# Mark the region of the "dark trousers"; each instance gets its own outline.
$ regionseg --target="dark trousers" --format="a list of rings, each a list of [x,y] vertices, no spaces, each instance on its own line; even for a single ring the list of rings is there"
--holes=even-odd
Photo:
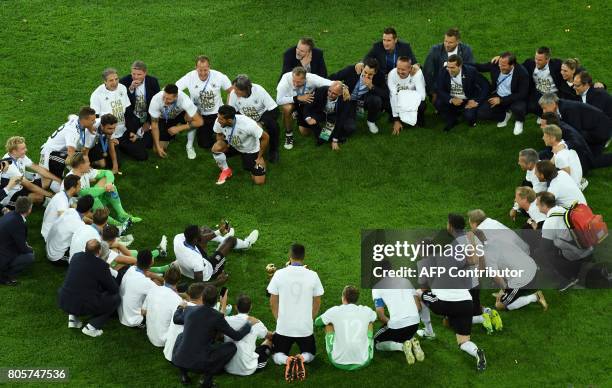
[[[337,138],[339,142],[343,142],[356,131],[356,120],[352,117],[348,116],[346,119],[339,123],[336,123],[336,127],[332,133],[330,137],[329,141],[332,141],[332,138]],[[306,125],[313,133],[315,140],[316,144],[322,144],[325,142],[323,140],[319,139],[322,129],[321,125],[325,126],[325,123],[321,123],[318,122],[314,125]]]
[[[471,126],[475,124],[477,118],[478,108],[466,109],[465,108],[467,101],[466,99],[460,106],[456,106],[452,104],[448,101],[443,101],[438,97],[435,102],[435,106],[438,111],[444,118],[446,122],[446,127],[451,127],[457,124],[459,116],[462,115],[469,125]]]
[[[19,255],[2,263],[0,267],[0,278],[3,277],[10,279],[13,279],[24,270],[31,265],[34,261],[34,252]]]
[[[129,137],[130,132],[126,131],[124,135],[119,139],[118,149],[123,153],[137,161],[144,161],[148,159],[148,154],[145,139],[143,138],[139,138],[134,142],[131,141]]]
[[[592,152],[593,156],[593,164],[592,168],[600,168],[612,166],[612,153],[604,153],[605,148],[605,144],[597,143],[598,144],[589,143],[588,145]]]
[[[511,111],[514,116],[516,121],[524,122],[527,111],[527,103],[524,101],[516,101],[510,104],[504,105],[500,104],[492,108],[488,102],[484,101],[479,107],[478,112],[478,118],[481,120],[491,120],[499,122],[503,121],[505,117],[506,111]]]
[[[542,114],[542,110],[539,104],[539,100],[542,95],[541,93],[537,91],[533,91],[533,92],[529,94],[527,104],[527,111],[528,113],[532,113],[538,116],[539,118]]]
[[[67,294],[60,291],[59,305],[66,313],[78,316],[83,316],[87,315],[92,316],[88,323],[97,329],[102,329],[106,323],[116,311],[121,302],[120,294],[115,294],[101,293],[92,298],[83,300],[79,300],[83,296]]]
[[[192,370],[197,373],[202,373],[205,375],[202,387],[208,387],[212,385],[213,377],[223,372],[225,365],[230,361],[237,351],[236,345],[232,342],[226,342],[228,343],[217,344],[212,347],[209,351],[206,359],[202,365],[204,367],[200,370]],[[185,368],[179,367],[183,375],[187,374],[190,370]]]
[[[278,122],[279,110],[276,108],[270,111],[267,111],[261,116],[259,121],[262,123],[265,129],[269,136],[269,152],[278,152],[279,146],[279,142],[280,132]]]
[[[374,123],[377,119],[383,108],[383,100],[380,96],[373,94],[369,93],[364,96],[363,101],[352,101],[353,108],[356,114],[357,106],[363,104],[364,111],[367,111],[367,121]]]
[[[206,115],[202,117],[204,122],[202,126],[196,129],[196,135],[198,146],[201,148],[208,149],[212,148],[212,146],[216,141],[216,135],[214,134],[213,127],[217,117],[216,113],[212,115]]]

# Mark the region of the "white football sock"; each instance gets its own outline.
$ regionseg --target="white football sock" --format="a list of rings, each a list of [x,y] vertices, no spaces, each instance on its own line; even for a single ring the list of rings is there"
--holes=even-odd
[[[304,359],[305,364],[306,363],[309,363],[314,360],[315,356],[311,353],[305,352],[301,354]]]
[[[490,313],[492,312],[491,308],[487,307],[483,307],[482,309],[483,313],[491,314]]]
[[[288,357],[286,354],[278,352],[279,353],[274,353],[272,357],[273,361],[278,365],[285,365]]]
[[[426,329],[427,334],[433,335],[434,333],[433,328],[431,323],[430,312],[429,308],[424,304],[422,302],[421,307],[420,316],[421,320],[425,326],[425,331]]]
[[[375,348],[380,351],[403,351],[403,344],[398,342],[390,341],[383,341],[385,342],[380,342],[376,343]]]
[[[213,153],[213,156],[218,166],[223,170],[227,169],[228,167],[226,156],[224,153]]]
[[[189,148],[193,148],[193,146],[196,134],[196,130],[195,129],[193,130],[188,131],[187,136],[187,147]]]
[[[481,315],[477,315],[479,316],[473,316],[472,319],[472,324],[482,324],[484,321],[484,317]]]
[[[236,250],[246,249],[250,248],[250,243],[247,242],[247,241],[240,239],[237,238],[236,240],[236,244],[233,249]]]
[[[535,293],[530,295],[524,296],[518,298],[510,304],[505,307],[509,310],[515,310],[523,307],[531,303],[537,302],[537,296]]]
[[[468,341],[460,345],[460,349],[464,351],[474,357],[477,357],[477,352],[478,348],[475,343],[472,342],[472,341]]]

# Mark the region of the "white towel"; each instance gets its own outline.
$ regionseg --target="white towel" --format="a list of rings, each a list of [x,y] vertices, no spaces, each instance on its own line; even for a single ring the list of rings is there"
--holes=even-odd
[[[401,90],[397,95],[397,104],[399,115],[401,121],[412,126],[416,125],[417,119],[418,109],[421,103],[422,99],[420,94],[415,90]]]

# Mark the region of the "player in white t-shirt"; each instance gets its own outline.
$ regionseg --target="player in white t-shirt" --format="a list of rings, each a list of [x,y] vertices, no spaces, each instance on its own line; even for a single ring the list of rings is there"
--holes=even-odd
[[[194,137],[196,137],[199,147],[209,150],[216,140],[213,132],[213,128],[218,110],[222,103],[221,89],[228,93],[232,90],[232,84],[229,78],[224,74],[210,68],[210,59],[205,56],[201,55],[196,58],[195,70],[190,71],[175,83],[180,91],[188,90],[192,101],[196,105],[204,123],[196,129],[190,130],[188,133],[187,152],[190,160],[196,156],[193,146]]]
[[[75,197],[80,190],[80,179],[75,176],[70,176],[63,180],[63,190],[54,195],[45,209],[41,229],[41,234],[45,242],[50,229],[55,221],[68,209],[71,207],[71,199]]]
[[[167,84],[162,91],[159,92],[153,97],[149,106],[149,115],[151,118],[151,132],[153,140],[153,145],[155,152],[164,159],[167,155],[166,151],[169,141],[174,139],[177,134],[188,129],[187,152],[189,159],[194,159],[196,156],[193,150],[193,142],[195,135],[194,129],[203,126],[203,120],[195,104],[191,101],[190,97],[183,92],[179,90],[175,84]],[[190,147],[193,152],[190,152]]]
[[[114,182],[115,178],[111,171],[91,169],[89,160],[80,153],[75,153],[69,162],[71,169],[67,175],[78,175],[81,179],[81,189],[79,196],[87,195],[88,194],[93,196],[95,201],[94,206],[94,210],[105,207],[114,210],[115,216],[108,219],[110,224],[126,228],[133,223],[142,222],[141,218],[131,215],[124,210]]]
[[[272,163],[276,163],[279,158],[279,140],[280,132],[277,120],[279,115],[278,106],[274,100],[264,88],[257,84],[253,84],[246,74],[239,74],[233,81],[233,89],[228,98],[228,104],[234,107],[238,113],[242,114],[249,117],[254,120],[265,129],[270,138],[269,143],[268,160]]]
[[[342,304],[329,309],[315,320],[315,326],[325,328],[325,337],[326,349],[330,362],[339,369],[346,370],[356,370],[369,365],[374,356],[373,323],[377,317],[376,313],[369,307],[356,304],[359,297],[359,291],[356,287],[348,285],[342,290]]]
[[[562,170],[557,170],[553,162],[548,160],[544,160],[537,163],[536,165],[535,174],[541,182],[548,182],[548,187],[547,191],[554,194],[558,205],[568,208],[575,202],[582,204],[587,204],[586,199],[579,186],[571,176],[566,172]]]
[[[107,223],[109,216],[108,217],[109,212],[107,208],[100,208],[93,211],[91,224],[79,223],[79,227],[75,230],[70,243],[70,249],[68,259],[69,263],[71,261],[73,256],[78,253],[84,252],[87,242],[92,239],[101,242],[102,240],[101,236],[103,230]]]
[[[272,340],[273,333],[269,332],[263,323],[260,321],[251,327],[251,332],[244,337],[239,341],[235,341],[225,335],[224,342],[235,342],[237,351],[229,362],[225,366],[225,371],[234,375],[246,376],[251,375],[257,371],[263,369],[267,365],[267,361],[272,352]],[[236,305],[238,314],[231,316],[225,318],[227,322],[234,330],[238,330],[248,322],[249,315],[252,303],[250,297],[244,294],[239,296]],[[256,341],[259,339],[265,339],[261,345],[257,346]]]
[[[126,326],[144,328],[144,318],[142,312],[144,302],[147,295],[157,287],[164,287],[155,283],[150,277],[149,269],[153,263],[153,259],[150,251],[146,250],[141,250],[137,256],[137,266],[131,266],[126,272],[121,281],[119,292],[121,299],[121,304],[117,310],[120,322]]]
[[[174,237],[173,244],[176,261],[183,275],[197,281],[209,281],[217,285],[224,283],[227,279],[227,275],[224,271],[226,257],[236,244],[236,238],[232,236],[226,238],[210,258],[206,251],[207,243],[213,239],[216,235],[213,231],[205,227],[201,228],[196,225],[190,225],[185,228],[184,233],[178,234]]]
[[[289,252],[290,263],[287,267],[277,270],[274,274],[267,288],[270,295],[270,302],[272,313],[276,321],[276,328],[273,338],[274,362],[279,365],[286,364],[285,378],[290,381],[294,375],[298,379],[305,379],[305,369],[304,364],[313,361],[316,353],[315,338],[313,332],[313,321],[319,310],[324,289],[317,273],[304,267],[305,249],[302,244],[293,244]],[[298,343],[300,353],[294,356],[289,355],[293,343]]]
[[[304,112],[303,113],[304,104],[309,104],[313,102],[315,89],[322,86],[329,86],[332,81],[312,73],[307,72],[303,67],[297,66],[292,71],[283,74],[277,86],[277,93],[276,102],[282,111],[283,121],[285,128],[285,142],[284,147],[289,150],[293,148],[293,127],[294,113],[301,131],[304,131],[306,127]]]
[[[419,342],[414,336],[417,331],[420,317],[414,288],[408,279],[402,278],[383,278],[371,289],[377,316],[383,325],[374,336],[375,348],[380,351],[403,351],[408,364],[414,364],[415,360],[424,361],[424,355]],[[384,270],[390,265],[386,260],[380,263]],[[389,312],[388,318],[385,313],[385,306]]]
[[[146,296],[142,308],[142,314],[146,319],[146,327],[147,335],[151,343],[157,347],[164,347],[167,333],[172,322],[173,315],[176,309],[183,301],[177,292],[176,286],[182,276],[177,266],[170,266],[164,274],[164,284],[160,287],[153,287]]]
[[[116,69],[108,68],[103,71],[102,76],[104,83],[98,86],[90,96],[90,107],[95,110],[98,117],[108,113],[114,114],[118,121],[117,126],[113,138],[118,139],[122,137],[126,130],[125,121],[125,111],[127,107],[131,105],[128,95],[127,89],[124,85],[119,83],[119,77]]]
[[[42,203],[48,198],[50,199],[53,195],[61,189],[61,180],[44,167],[35,163],[26,155],[27,151],[27,147],[24,138],[20,136],[12,136],[7,141],[5,146],[7,153],[1,158],[10,163],[7,169],[0,173],[1,183],[1,187],[6,186],[9,180],[14,177],[21,177],[18,184],[14,186],[6,193],[7,195],[0,203],[12,210],[18,197],[23,196],[29,196],[33,203]],[[30,170],[36,174],[32,174],[25,170]]]
[[[565,171],[572,177],[579,187],[585,187],[589,184],[583,177],[583,169],[578,155],[575,150],[570,149],[562,138],[562,131],[560,127],[556,125],[548,125],[542,128],[543,136],[542,138],[546,146],[552,147],[553,156],[551,161],[553,161],[557,169]]]
[[[88,150],[87,155],[92,165],[97,168],[106,169],[104,168],[111,170],[113,174],[119,174],[119,164],[117,154],[117,150],[118,140],[113,138],[117,124],[117,118],[111,114],[105,114],[100,117],[99,123],[97,123],[95,127],[94,140],[92,149]]]
[[[96,126],[96,111],[89,107],[82,107],[78,115],[69,115],[67,122],[63,124],[51,134],[41,148],[41,159],[40,164],[56,176],[62,177],[64,173],[67,158],[71,156],[78,151],[86,153],[92,148],[95,140]]]
[[[486,360],[484,351],[471,341],[471,333],[473,314],[472,296],[466,285],[466,279],[450,276],[451,268],[464,269],[468,261],[458,261],[456,257],[442,256],[426,256],[417,261],[418,267],[419,279],[420,289],[416,291],[416,295],[420,297],[421,307],[420,317],[425,325],[424,337],[435,337],[431,324],[430,310],[436,314],[448,318],[449,325],[456,334],[457,343],[461,349],[476,359],[476,366],[478,371],[486,370]],[[422,241],[425,252],[432,252],[428,246],[434,243],[430,241]],[[429,276],[424,276],[424,270],[429,271]],[[446,269],[443,273],[439,268]],[[433,267],[436,271],[432,272]]]
[[[53,263],[62,266],[67,266],[69,261],[70,255],[69,253],[73,236],[78,231],[83,227],[87,226],[84,221],[91,222],[92,214],[92,209],[94,201],[93,197],[89,195],[85,195],[78,199],[76,209],[72,208],[66,209],[58,219],[54,222],[46,236],[46,254],[48,259]]]
[[[406,90],[415,92],[420,98],[420,103],[418,106],[416,122],[413,126],[423,126],[426,104],[425,100],[426,94],[425,80],[422,72],[419,68],[413,75],[413,69],[411,61],[409,57],[402,56],[398,58],[396,67],[388,73],[387,83],[390,95],[390,103],[394,122],[392,135],[398,135],[405,124],[411,125],[402,121],[400,115],[400,92]]]
[[[224,105],[219,108],[218,117],[213,129],[218,139],[212,148],[213,157],[221,170],[219,177],[216,183],[220,185],[232,176],[232,172],[227,163],[227,157],[231,157],[237,155],[241,155],[242,159],[242,165],[244,170],[250,171],[252,180],[256,184],[260,185],[265,183],[266,166],[265,161],[263,156],[268,145],[269,141],[269,135],[252,119],[244,115],[236,115],[236,109],[229,105]]]

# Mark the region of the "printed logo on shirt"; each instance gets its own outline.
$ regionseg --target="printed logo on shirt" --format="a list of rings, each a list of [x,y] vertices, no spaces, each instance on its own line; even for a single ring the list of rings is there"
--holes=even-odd
[[[121,100],[115,100],[110,102],[110,104],[112,112],[111,112],[117,119],[120,123],[124,122],[124,108],[122,103]]]
[[[135,103],[134,112],[136,116],[140,118],[143,117],[146,113],[146,103],[144,95],[137,95],[135,99]]]
[[[260,117],[260,116],[256,108],[252,106],[249,106],[245,107],[241,107],[240,112],[244,115],[256,121],[259,121]]]
[[[413,82],[409,82],[408,84],[399,84],[399,82],[396,86],[396,92],[398,93],[402,90],[416,90],[416,87]]]
[[[194,99],[194,103],[203,111],[208,111],[213,109],[215,105],[215,93],[211,90],[206,90],[208,91],[203,91],[199,93],[198,98]]]
[[[240,136],[233,136],[231,140],[231,145],[235,148],[239,148],[242,144],[242,142]]]
[[[465,95],[464,94],[464,90],[462,85],[452,81],[451,79],[450,91],[450,95],[454,97],[461,96]]]
[[[552,92],[554,83],[551,81],[550,77],[536,77],[535,82],[536,89],[542,94]]]

